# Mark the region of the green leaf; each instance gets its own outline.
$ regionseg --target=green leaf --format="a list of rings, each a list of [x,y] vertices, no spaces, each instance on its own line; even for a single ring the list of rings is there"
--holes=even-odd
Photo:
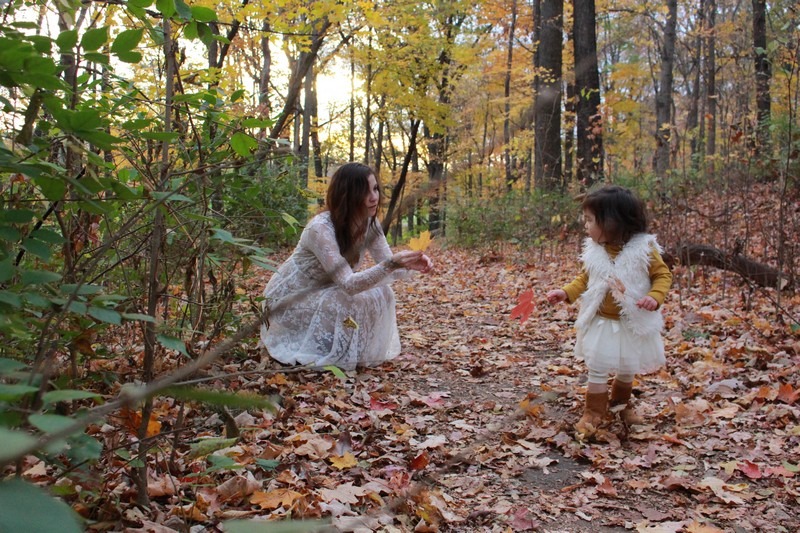
[[[25,285],[39,285],[58,281],[63,277],[56,273],[48,271],[28,270],[23,270],[21,274],[22,283]]]
[[[108,27],[100,27],[102,28],[90,29],[84,34],[81,40],[81,47],[87,51],[95,51],[97,50],[108,41]]]
[[[0,221],[3,221],[11,223],[27,223],[31,221],[35,218],[35,214],[33,211],[25,209],[6,209],[0,212]]]
[[[45,433],[54,433],[64,429],[72,425],[76,421],[73,419],[65,416],[52,414],[34,414],[29,416],[28,420],[36,428]]]
[[[0,226],[0,240],[4,240],[10,242],[17,242],[21,237],[21,233],[15,228],[11,226]]]
[[[254,394],[240,392],[236,393],[222,392],[199,388],[179,386],[173,386],[165,389],[161,394],[182,400],[200,402],[213,405],[229,407],[239,409],[266,409],[272,412],[276,410],[274,403],[267,397]]]
[[[12,359],[4,358],[0,358],[0,375],[6,375],[20,370],[26,367],[26,365],[18,361]]]
[[[54,498],[38,487],[18,479],[12,479],[0,483],[0,531],[6,531],[10,532],[23,531],[27,533],[81,533],[83,529],[76,515],[69,506],[60,500]],[[5,443],[0,454],[6,455],[10,444],[3,435],[0,439]]]
[[[69,389],[57,390],[46,392],[42,397],[43,404],[53,404],[59,402],[95,398],[100,398],[99,394],[94,393],[87,391]]]
[[[346,380],[347,378],[346,374],[339,368],[335,366],[331,365],[329,365],[322,368],[329,371],[335,376],[339,378],[339,379]]]
[[[166,132],[147,131],[139,133],[143,138],[161,141],[172,141],[178,139],[181,135],[177,132]]]
[[[258,146],[258,141],[251,136],[237,131],[232,137],[230,141],[231,146],[236,153],[242,157],[246,157],[250,155],[250,151]]]
[[[156,0],[156,7],[159,12],[166,18],[172,18],[176,11],[175,4],[175,0]]]
[[[271,471],[276,469],[280,465],[280,461],[276,460],[269,460],[256,458],[255,463],[263,469],[267,471]]]
[[[170,191],[152,191],[151,194],[154,198],[158,200],[173,201],[179,201],[192,203],[194,201],[192,199],[182,194],[174,193]]]
[[[9,257],[4,260],[0,261],[0,282],[5,282],[9,280],[14,276],[16,269],[13,257]]]
[[[1,302],[16,308],[20,308],[22,305],[22,301],[18,294],[4,290],[0,290],[0,302]]]
[[[39,240],[52,244],[61,244],[65,242],[65,240],[61,234],[55,231],[51,230],[47,228],[41,228],[31,232],[30,236]]]
[[[118,325],[122,324],[122,318],[119,312],[113,310],[100,307],[89,307],[88,311],[88,315],[102,322]]]
[[[209,8],[200,6],[192,6],[190,9],[191,13],[191,17],[196,21],[201,22],[211,22],[217,20],[215,11]]]
[[[188,455],[189,459],[199,458],[210,454],[214,452],[235,445],[239,438],[210,438],[208,439],[203,439],[190,445],[190,451]]]
[[[20,384],[6,384],[0,383],[0,401],[5,401],[9,402],[17,400],[27,395],[35,392],[39,390],[38,387]]]
[[[249,128],[264,128],[272,126],[274,121],[266,119],[247,118],[242,121],[242,126]]]
[[[0,441],[3,445],[0,449],[0,464],[12,459],[15,459],[18,454],[35,443],[37,439],[30,434],[23,432],[10,430],[6,428],[0,427]],[[3,498],[0,494],[0,531],[17,531],[13,529],[5,529],[2,527],[4,514],[2,510],[4,503]],[[18,531],[28,531],[25,527]],[[0,483],[1,488],[4,483]]]
[[[142,321],[146,322],[155,323],[154,317],[145,314],[135,313],[122,313],[122,317],[126,320],[137,321]]]
[[[143,35],[144,29],[139,27],[138,29],[134,29],[122,31],[115,39],[111,47],[111,52],[117,54],[124,52],[129,52],[135,49],[139,44]]]
[[[186,20],[186,21],[191,20],[192,16],[192,12],[188,5],[182,0],[174,0],[176,11],[181,19]]]
[[[175,350],[183,354],[188,356],[185,344],[183,340],[173,337],[165,335],[158,335],[157,338],[158,342],[168,349]]]
[[[72,50],[77,43],[78,39],[78,34],[77,30],[66,30],[62,31],[56,39],[56,44],[58,45],[60,52],[68,52]]]
[[[28,238],[28,239],[23,240],[22,245],[28,252],[46,262],[49,262],[51,258],[51,251],[49,245],[35,239]]]
[[[67,184],[62,179],[54,178],[47,176],[39,176],[32,179],[40,189],[45,198],[50,201],[56,201],[62,199],[66,191]]]
[[[59,289],[62,294],[75,294],[80,296],[97,294],[103,291],[103,287],[99,285],[83,284],[85,285],[71,284],[64,284],[59,287]]]
[[[118,52],[115,54],[119,60],[126,63],[135,64],[141,61],[143,56],[140,52],[132,51],[125,51],[121,52]]]

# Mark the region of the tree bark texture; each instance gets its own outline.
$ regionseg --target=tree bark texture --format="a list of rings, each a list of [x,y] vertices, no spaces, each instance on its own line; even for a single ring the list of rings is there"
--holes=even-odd
[[[504,116],[503,129],[505,178],[507,187],[510,190],[517,178],[512,170],[510,143],[511,145],[511,131],[510,120],[511,106],[510,102],[511,90],[511,76],[513,64],[513,49],[517,15],[517,0],[512,0],[511,11],[511,21],[508,34],[506,61],[506,68],[504,82]]]
[[[686,266],[696,265],[701,266],[709,266],[737,273],[743,278],[759,286],[764,287],[776,288],[781,290],[791,288],[794,284],[790,282],[790,277],[767,265],[752,260],[738,253],[728,253],[709,245],[697,244],[683,244],[671,253],[665,252],[664,259],[669,264],[677,261]]]
[[[661,50],[661,67],[656,95],[656,148],[654,162],[654,170],[657,176],[664,178],[670,165],[670,157],[672,122],[671,117],[673,85],[673,68],[675,51],[677,16],[677,0],[667,0],[668,12],[664,27],[664,32]]]
[[[561,118],[562,80],[563,3],[559,1],[541,1],[541,17],[540,42],[536,56],[539,61],[536,70],[538,92],[534,95],[535,101],[534,182],[536,187],[544,190],[553,191],[562,187]]]
[[[597,54],[596,21],[595,4],[594,0],[573,0],[574,15],[575,79],[577,102],[576,106],[577,118],[577,155],[576,159],[577,171],[577,178],[583,187],[588,188],[595,182],[603,179],[604,156],[603,151],[603,129],[602,118],[599,113],[600,103],[600,89]]]
[[[707,120],[706,135],[706,156],[712,156],[716,154],[716,131],[717,103],[716,80],[716,42],[715,35],[716,29],[715,25],[716,15],[716,0],[705,0],[705,19],[707,24],[705,30],[706,37],[705,41],[705,63],[706,109]]]
[[[753,12],[753,39],[755,66],[756,102],[758,123],[756,127],[757,135],[756,143],[757,157],[760,152],[767,156],[770,150],[769,125],[771,114],[770,86],[771,74],[771,66],[767,55],[766,0],[752,0]]]

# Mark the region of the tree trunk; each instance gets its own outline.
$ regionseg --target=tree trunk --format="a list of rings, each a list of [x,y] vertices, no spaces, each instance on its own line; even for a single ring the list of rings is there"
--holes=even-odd
[[[694,44],[694,50],[691,51],[692,57],[691,61],[694,74],[689,102],[689,108],[687,116],[687,130],[690,140],[690,149],[692,169],[696,171],[698,168],[699,152],[702,145],[702,138],[700,128],[699,113],[701,94],[702,65],[703,47],[704,40],[702,36],[704,27],[704,10],[701,2],[696,13],[696,24]]]
[[[416,152],[416,139],[420,124],[420,120],[412,120],[409,136],[409,147],[402,164],[402,168],[397,182],[393,187],[387,213],[382,224],[383,234],[387,234],[392,222],[398,202],[403,192],[407,178],[409,168]]]
[[[504,150],[505,178],[507,189],[511,190],[513,184],[517,177],[512,171],[510,143],[511,145],[511,140],[510,115],[511,111],[510,94],[511,77],[513,64],[513,48],[515,33],[517,13],[517,0],[512,0],[511,11],[511,21],[508,33],[505,79],[504,80],[504,113],[503,132]]]
[[[603,150],[603,129],[602,118],[599,113],[600,103],[600,92],[597,51],[595,1],[591,0],[573,0],[574,14],[575,80],[577,100],[576,108],[577,112],[577,177],[583,188],[589,188],[594,182],[603,180],[604,155]]]
[[[689,266],[694,265],[709,266],[737,273],[743,278],[762,287],[776,288],[782,290],[793,287],[789,276],[767,265],[752,260],[738,253],[728,253],[708,245],[696,244],[684,244],[672,253],[665,253],[664,258],[666,262],[673,264],[678,260],[684,265]]]
[[[771,67],[767,55],[766,0],[752,0],[753,10],[753,39],[755,66],[756,96],[757,116],[756,157],[763,155],[768,157],[770,153],[769,125],[771,117],[770,83],[771,77]]]
[[[271,76],[271,50],[269,44],[269,36],[262,36],[261,40],[262,64],[259,81],[259,118],[268,118],[271,114],[271,105],[269,97],[269,87]],[[268,21],[264,20],[262,26],[262,32],[266,33],[270,31],[270,25]]]
[[[372,138],[372,122],[371,109],[372,87],[373,68],[371,58],[367,61],[366,72],[365,111],[364,132],[365,136],[364,155],[364,160],[365,164],[370,165],[371,157],[370,158]],[[368,41],[368,50],[371,50],[372,40],[372,35],[370,34]]]
[[[671,118],[673,83],[673,68],[675,49],[677,17],[677,0],[667,0],[668,13],[664,29],[663,43],[661,49],[661,69],[659,77],[659,82],[656,92],[656,146],[654,162],[654,170],[657,177],[665,177],[670,165],[670,157],[672,122]]]
[[[538,91],[535,95],[535,102],[534,183],[538,189],[553,191],[559,189],[562,183],[561,152],[562,53],[563,27],[563,2],[559,0],[541,2],[541,35],[539,47],[536,56],[539,60],[536,70]]]
[[[576,114],[575,103],[576,99],[574,82],[570,81],[566,83],[566,97],[564,105],[564,144],[563,148],[564,152],[564,162],[562,176],[562,189],[566,188],[572,181],[574,170],[575,132],[575,124]]]
[[[706,157],[716,155],[716,127],[717,103],[716,80],[716,58],[715,29],[716,0],[706,0],[706,11],[705,18],[707,22],[705,56],[706,113],[707,117],[706,138]],[[710,170],[713,172],[713,165]]]
[[[326,19],[318,22],[318,26],[312,34],[309,50],[300,54],[300,57],[292,69],[289,81],[287,94],[283,109],[278,115],[275,122],[272,127],[269,138],[274,139],[279,138],[285,127],[289,119],[293,115],[297,105],[298,99],[307,71],[316,60],[318,52],[323,44],[326,32],[332,24]]]
[[[349,161],[354,161],[355,155],[355,59],[351,50],[350,63],[350,92],[349,115]]]

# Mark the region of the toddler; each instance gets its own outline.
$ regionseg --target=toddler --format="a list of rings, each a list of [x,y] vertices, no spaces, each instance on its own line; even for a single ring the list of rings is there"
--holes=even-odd
[[[576,432],[585,439],[593,434],[606,416],[609,405],[608,382],[610,374],[614,375],[610,397],[611,406],[623,405],[620,418],[628,425],[642,422],[629,403],[635,375],[653,372],[665,364],[664,346],[661,334],[663,318],[659,310],[672,283],[672,274],[660,255],[661,249],[654,235],[647,233],[647,219],[643,203],[626,188],[611,185],[602,187],[587,195],[582,204],[586,234],[581,257],[582,268],[580,274],[568,285],[548,292],[546,298],[552,304],[567,300],[571,303],[579,300],[580,308],[576,322],[577,336],[574,353],[584,360],[588,369],[588,384],[583,415],[575,426]]]

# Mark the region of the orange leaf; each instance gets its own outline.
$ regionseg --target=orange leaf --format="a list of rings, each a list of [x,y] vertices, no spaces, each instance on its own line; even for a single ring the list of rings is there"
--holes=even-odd
[[[136,411],[132,411],[124,407],[121,412],[124,424],[131,433],[138,434],[139,428],[142,422],[142,416],[140,412]],[[160,433],[162,423],[155,418],[155,413],[151,413],[151,415],[147,425],[147,437],[151,437]]]
[[[428,248],[432,241],[430,234],[428,230],[421,232],[418,238],[411,238],[409,241],[409,248],[414,251],[418,251],[423,252]]]
[[[800,389],[797,390],[793,389],[792,385],[788,383],[780,385],[778,392],[777,399],[782,401],[787,404],[792,405],[800,396]]]
[[[528,319],[535,307],[533,300],[533,289],[528,289],[521,294],[519,298],[518,303],[511,311],[511,318],[513,319],[520,318],[520,326]]]
[[[429,457],[426,451],[424,451],[421,453],[411,461],[409,466],[413,470],[423,470],[429,463]]]
[[[281,506],[287,509],[291,508],[295,501],[303,495],[290,489],[283,488],[268,492],[257,491],[251,496],[250,501],[253,504],[258,505],[263,509],[276,509]]]

